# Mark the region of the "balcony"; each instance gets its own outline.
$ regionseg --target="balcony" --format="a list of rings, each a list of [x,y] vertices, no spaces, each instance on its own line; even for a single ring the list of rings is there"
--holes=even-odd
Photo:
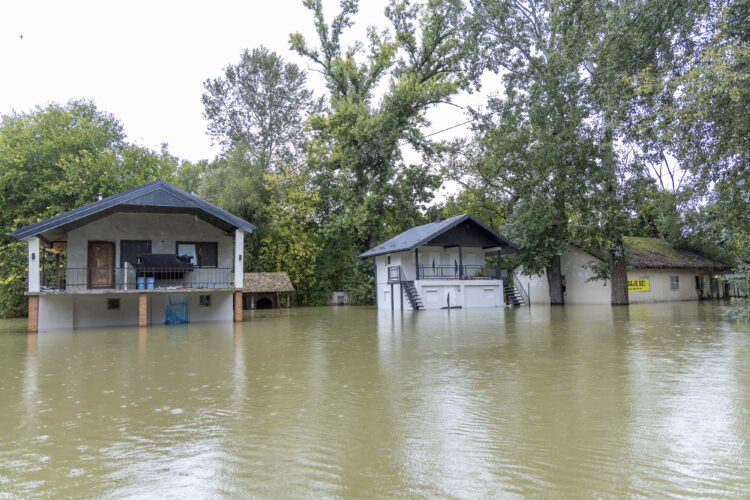
[[[507,270],[503,271],[499,274],[497,267],[482,265],[460,265],[438,266],[428,266],[420,265],[418,276],[414,277],[410,276],[408,277],[401,266],[388,266],[388,283],[396,283],[402,281],[407,281],[415,279],[420,280],[497,280],[507,276]]]
[[[135,268],[126,264],[126,267],[91,267],[77,268],[63,267],[55,269],[46,269],[41,272],[40,287],[41,293],[93,293],[105,291],[197,290],[202,289],[221,289],[234,288],[234,268],[221,268],[217,267],[205,268],[194,267],[190,269],[162,267],[141,267]]]

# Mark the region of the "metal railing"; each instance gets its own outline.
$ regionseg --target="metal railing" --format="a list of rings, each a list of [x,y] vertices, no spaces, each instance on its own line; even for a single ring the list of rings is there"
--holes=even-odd
[[[496,267],[481,265],[465,265],[450,265],[430,266],[420,265],[420,279],[459,280],[488,279],[499,279]]]
[[[388,266],[388,283],[395,283],[404,282],[408,280],[403,268],[399,265],[400,266]]]
[[[126,267],[90,267],[78,268],[62,267],[58,270],[47,268],[41,274],[41,291],[77,291],[101,289],[106,290],[192,289],[215,288],[234,288],[234,268],[195,268],[191,269],[157,267],[135,269],[127,265]]]
[[[530,307],[530,300],[529,295],[522,285],[520,280],[515,272],[511,272],[513,279],[513,283],[516,289],[521,296],[524,301],[526,305]]]

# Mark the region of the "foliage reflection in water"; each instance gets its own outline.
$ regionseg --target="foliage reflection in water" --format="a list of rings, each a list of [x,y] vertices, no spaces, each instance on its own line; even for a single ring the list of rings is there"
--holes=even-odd
[[[59,496],[342,496],[346,497],[387,496],[471,497],[553,494],[567,496],[742,496],[750,489],[750,327],[729,318],[726,306],[708,303],[636,305],[628,308],[590,307],[432,311],[405,314],[350,307],[254,312],[241,325],[221,324],[24,334],[22,320],[0,322],[0,497]]]

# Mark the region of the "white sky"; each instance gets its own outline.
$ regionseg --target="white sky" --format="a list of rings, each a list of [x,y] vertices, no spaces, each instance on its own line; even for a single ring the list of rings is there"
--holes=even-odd
[[[24,111],[53,102],[64,103],[72,99],[92,99],[100,110],[110,112],[122,122],[129,141],[154,149],[166,141],[172,155],[188,160],[212,159],[218,152],[207,135],[201,99],[205,79],[218,77],[226,65],[236,63],[242,50],[264,45],[286,59],[308,69],[309,63],[289,50],[289,33],[301,31],[311,44],[317,45],[311,14],[299,0],[251,1],[215,0],[211,2],[139,0],[124,2],[97,1],[5,0],[0,4],[0,113]],[[383,14],[386,0],[362,0],[350,37],[363,37],[367,25],[389,26]],[[453,106],[430,112],[433,123],[428,132],[443,129],[464,121],[464,115]],[[324,92],[322,77],[310,71],[307,79],[319,96]],[[328,20],[338,12],[338,0],[328,0],[324,3]],[[460,96],[457,102],[478,104],[482,96]],[[444,138],[467,133],[466,126],[438,136]]]

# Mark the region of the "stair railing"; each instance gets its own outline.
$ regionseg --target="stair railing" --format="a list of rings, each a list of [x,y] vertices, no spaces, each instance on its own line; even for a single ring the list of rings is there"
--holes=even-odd
[[[520,280],[515,272],[512,272],[513,284],[520,294],[526,305],[530,307],[530,300],[529,296],[527,292],[522,285]]]

